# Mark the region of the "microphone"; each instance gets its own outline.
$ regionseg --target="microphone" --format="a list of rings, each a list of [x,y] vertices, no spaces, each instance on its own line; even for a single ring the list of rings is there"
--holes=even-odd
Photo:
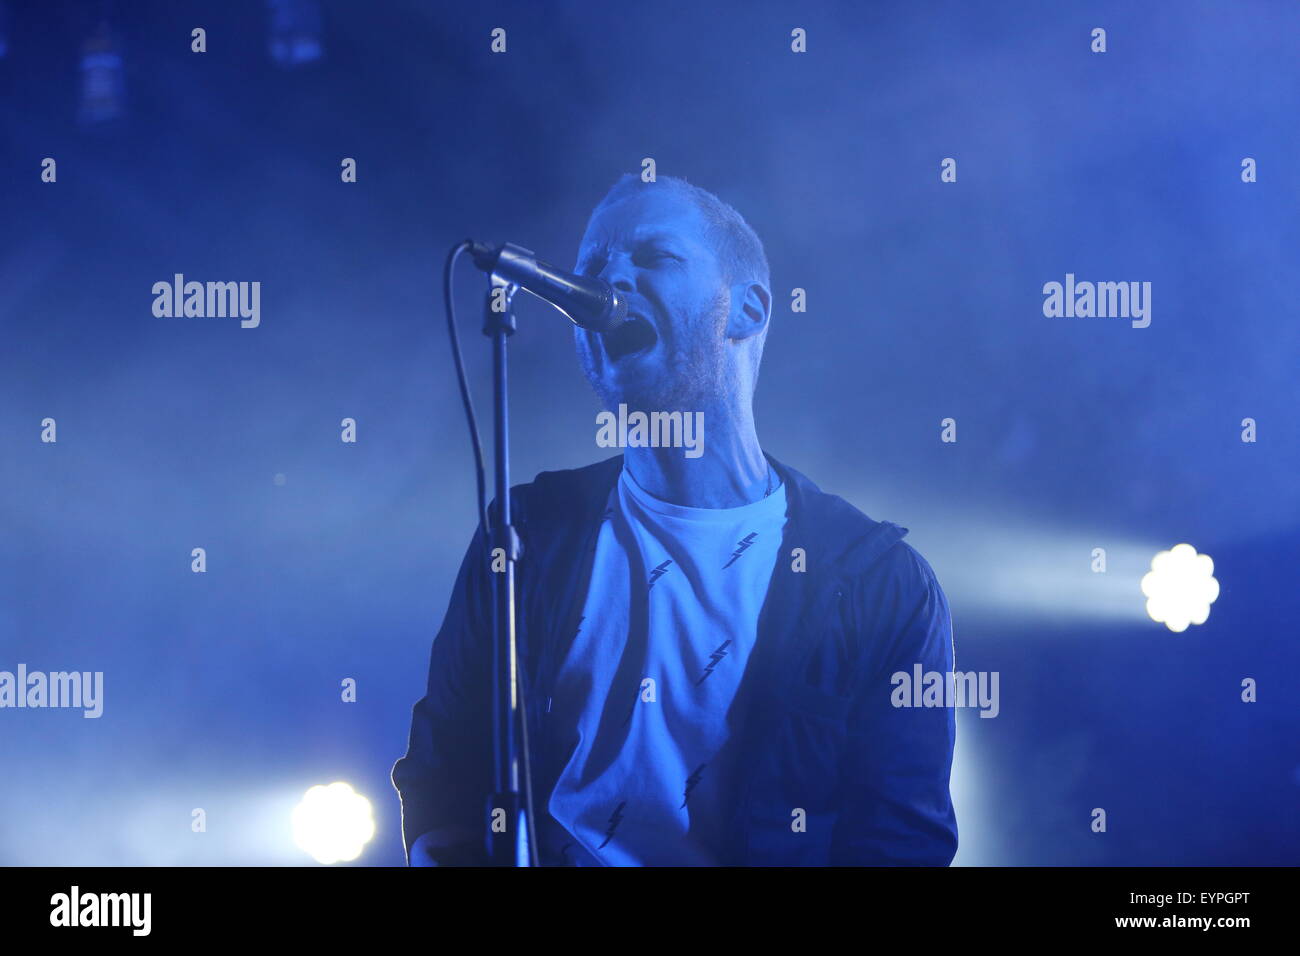
[[[471,241],[470,254],[477,268],[498,278],[516,285],[553,306],[580,327],[600,333],[608,332],[625,322],[628,302],[613,286],[601,279],[576,275],[557,268],[536,258],[535,253],[509,242],[498,247]]]

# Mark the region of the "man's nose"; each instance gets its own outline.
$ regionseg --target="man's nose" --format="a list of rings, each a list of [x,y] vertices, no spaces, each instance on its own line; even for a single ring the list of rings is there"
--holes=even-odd
[[[601,273],[600,277],[616,289],[625,292],[632,292],[635,288],[635,272],[628,256],[611,256]]]

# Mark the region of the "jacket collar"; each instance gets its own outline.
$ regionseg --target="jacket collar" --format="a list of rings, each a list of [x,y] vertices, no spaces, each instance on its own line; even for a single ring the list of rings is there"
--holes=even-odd
[[[907,533],[907,529],[890,522],[873,521],[839,497],[826,493],[799,471],[765,452],[765,456],[786,486],[787,506],[787,535],[792,547],[804,547],[810,575],[817,577],[847,563],[859,569],[871,564]],[[618,455],[569,473],[578,486],[562,490],[561,510],[580,509],[580,524],[590,529],[599,526],[608,498],[624,466],[624,455]],[[788,547],[783,556],[790,559]]]

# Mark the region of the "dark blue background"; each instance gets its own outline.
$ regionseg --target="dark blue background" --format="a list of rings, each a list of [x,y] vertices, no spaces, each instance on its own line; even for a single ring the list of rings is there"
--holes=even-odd
[[[458,238],[512,239],[566,265],[603,189],[645,157],[736,204],[766,241],[777,304],[756,406],[764,447],[873,516],[903,523],[940,576],[955,612],[958,668],[1001,672],[1001,716],[961,712],[954,789],[962,835],[958,864],[1293,864],[1300,860],[1300,714],[1296,691],[1300,494],[1296,412],[1300,8],[1290,3],[506,3],[326,2],[322,62],[287,72],[270,62],[262,3],[139,0],[111,13],[123,43],[127,116],[104,129],[77,123],[80,45],[92,23],[81,3],[13,4],[8,57],[0,60],[0,669],[104,670],[107,710],[97,722],[72,711],[0,711],[0,862],[74,864],[300,863],[287,814],[307,786],[344,778],[374,801],[379,831],[359,863],[400,864],[399,808],[388,779],[473,520],[473,473],[439,304],[441,258]],[[514,480],[595,460],[595,401],[576,367],[566,321],[537,302],[522,302],[514,345]],[[1176,636],[1146,617],[1137,584],[1154,553],[1183,540],[1214,557],[1223,592],[1207,624]],[[193,279],[262,282],[261,328],[224,320],[154,318],[150,286],[180,272]],[[1070,272],[1082,279],[1152,281],[1152,323],[1043,317],[1041,286]],[[486,410],[486,346],[477,332],[480,281],[465,270],[459,298],[470,371]],[[208,573],[190,573],[190,548],[207,548]],[[1259,680],[1259,703],[1239,702],[1242,678]],[[489,31],[507,28],[508,53],[489,53]],[[958,444],[939,443],[939,421],[957,419]],[[339,442],[341,418],[358,420],[358,444]],[[190,53],[192,27],[207,28],[209,53]],[[357,158],[359,182],[340,183],[341,158]],[[43,157],[58,159],[58,184],[38,180]],[[58,420],[58,444],[38,441],[43,417]],[[1240,182],[1242,157],[1258,159],[1259,182]],[[942,158],[958,159],[958,182],[939,182]],[[1089,832],[1093,807],[1108,810],[1108,833]],[[355,705],[338,700],[343,677],[360,684]],[[808,30],[808,53],[789,51],[794,26]],[[1108,53],[1089,52],[1095,26],[1108,30]],[[790,313],[792,288],[807,289],[808,312]],[[1090,572],[1094,547],[1108,549],[1108,573]],[[207,810],[208,832],[190,832],[191,808]],[[1258,443],[1238,439],[1246,416],[1258,420]]]

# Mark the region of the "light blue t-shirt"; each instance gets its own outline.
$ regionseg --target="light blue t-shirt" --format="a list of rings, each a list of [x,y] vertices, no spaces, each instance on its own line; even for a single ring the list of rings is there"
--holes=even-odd
[[[734,791],[735,732],[743,715],[733,712],[737,691],[756,637],[758,620],[774,569],[786,516],[786,497],[783,485],[759,501],[728,509],[690,508],[663,502],[640,488],[625,469],[611,496],[597,542],[592,578],[577,635],[561,667],[551,704],[553,721],[576,730],[576,743],[551,795],[548,809],[569,835],[565,854],[582,865],[715,865]]]

